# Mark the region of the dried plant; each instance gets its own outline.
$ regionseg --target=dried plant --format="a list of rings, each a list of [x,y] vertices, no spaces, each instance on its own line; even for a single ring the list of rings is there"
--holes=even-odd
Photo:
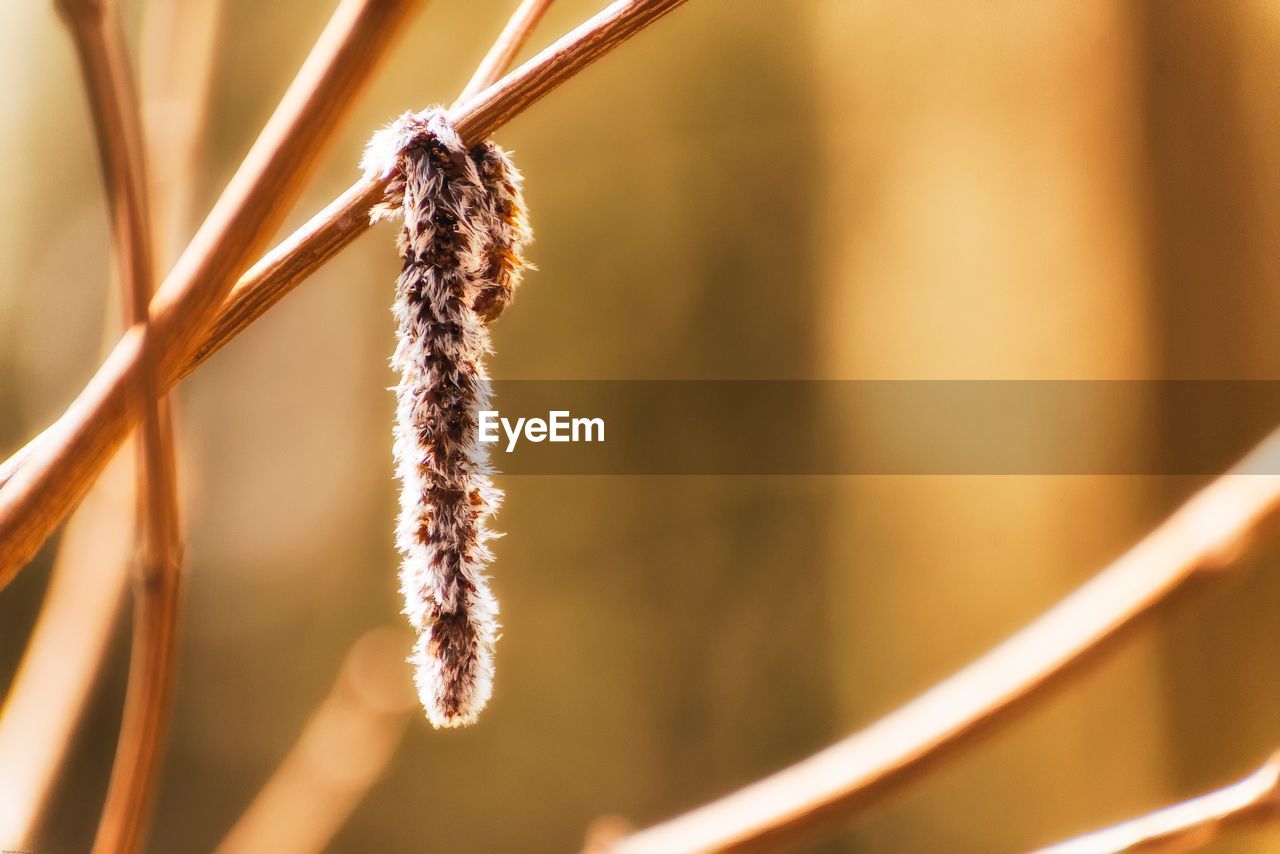
[[[510,62],[548,2],[525,0],[454,108],[400,122],[367,175],[251,268],[245,270],[292,204],[345,111],[417,3],[412,0],[345,0],[242,166],[154,298],[147,302],[152,272],[139,128],[114,9],[106,0],[61,0],[81,50],[105,167],[131,326],[88,386],[59,420],[0,466],[0,588],[10,581],[72,509],[136,425],[142,427],[140,478],[148,524],[133,671],[117,760],[97,847],[104,852],[139,848],[171,691],[180,556],[171,445],[161,398],[167,391],[362,232],[378,204],[403,216],[405,269],[396,287],[401,342],[393,362],[402,371],[396,453],[406,494],[399,534],[409,615],[422,634],[418,658],[420,695],[434,723],[447,726],[470,721],[489,697],[496,607],[484,584],[487,556],[485,520],[499,501],[475,438],[474,410],[487,402],[487,326],[510,301],[521,267],[520,243],[529,238],[515,172],[487,137],[530,104],[682,2],[678,0],[619,0],[499,82],[492,79]],[[1279,432],[1234,470],[1215,481],[1094,580],[992,652],[894,714],[798,765],[676,819],[617,840],[598,835],[597,844],[628,853],[766,849],[803,837],[875,800],[909,775],[926,771],[976,734],[1046,693],[1045,689],[1193,581],[1228,563],[1280,503],[1280,478],[1269,474],[1280,451]],[[1097,851],[1191,839],[1243,817],[1275,813],[1275,760],[1230,788],[1069,844],[1058,850]]]
[[[1280,475],[1272,474],[1280,457],[1280,431],[1276,431],[1227,473],[1205,487],[1140,542],[1048,612],[978,660],[871,726],[780,772],[697,809],[621,840],[615,850],[628,854],[734,850],[766,850],[804,838],[878,800],[903,781],[937,766],[977,735],[1044,696],[1072,670],[1091,659],[1135,623],[1171,601],[1174,594],[1196,580],[1213,578],[1242,552],[1251,535],[1280,510]]]
[[[16,674],[0,710],[0,839],[27,840],[40,816],[102,660],[135,549],[129,543],[135,494],[125,453],[112,462],[71,521],[60,540],[46,596]],[[145,28],[149,62],[145,63],[144,90],[161,91],[162,121],[147,122],[150,141],[147,147],[154,232],[170,237],[162,243],[175,245],[189,230],[193,181],[211,74],[217,8],[215,4],[155,0],[146,6]],[[118,334],[118,322],[106,318],[107,335]],[[154,96],[149,93],[146,100],[149,116]]]
[[[296,854],[326,851],[335,834],[392,758],[404,732],[414,700],[401,672],[401,636],[390,629],[375,629],[361,636],[348,651],[330,692],[312,713],[292,749],[218,847],[219,854],[256,854],[260,852],[290,852]]]
[[[510,300],[524,264],[520,244],[529,235],[519,191],[519,175],[501,150],[489,142],[467,149],[441,109],[406,115],[374,137],[362,163],[366,173],[388,181],[385,201],[373,209],[373,219],[404,219],[397,245],[404,263],[396,288],[397,348],[391,363],[400,373],[394,450],[402,491],[396,544],[402,555],[401,584],[406,613],[420,637],[413,658],[419,695],[431,723],[442,728],[472,723],[492,694],[493,647],[497,637],[497,604],[488,587],[487,568],[493,557],[486,543],[496,535],[486,525],[503,497],[492,483],[487,451],[479,440],[479,412],[490,407],[491,389],[484,361],[491,348],[486,321],[497,316]]]
[[[154,266],[144,242],[150,226],[141,205],[116,218],[124,235],[118,244],[133,267],[126,275],[134,323],[64,419],[0,464],[0,586],[6,585],[85,492],[138,418],[160,430],[158,397],[363,230],[369,208],[385,190],[385,180],[360,183],[247,274],[224,312],[217,311],[246,263],[287,210],[338,121],[413,8],[415,0],[344,0],[267,127],[149,307],[136,285]],[[168,581],[143,585],[156,607],[142,609],[129,702],[107,808],[95,848],[132,851],[140,846],[170,697],[177,606],[176,513],[163,525],[165,508],[173,508],[172,463],[154,459],[143,486],[154,495],[148,564],[163,570]],[[453,120],[460,134],[480,138],[682,1],[678,0],[619,0],[535,58],[508,79],[460,105]],[[119,141],[120,127],[101,122],[139,122],[122,76],[127,70],[115,20],[97,0],[66,0],[74,31],[84,51],[94,109],[111,145]],[[504,175],[491,147],[480,146],[476,165],[486,167],[486,206],[482,211],[494,250],[474,295],[486,317],[496,316],[511,296],[518,255],[512,248],[524,228],[514,194],[514,172]],[[481,89],[510,61],[549,2],[523,2],[469,86]],[[109,178],[135,195],[118,197],[133,205],[144,186],[140,155],[122,172],[103,149]],[[224,321],[201,346],[216,315]],[[132,134],[138,153],[140,133]]]
[[[1271,756],[1263,766],[1245,778],[1226,787],[1141,817],[1055,845],[1038,850],[1035,854],[1104,854],[1120,851],[1190,851],[1206,845],[1226,829],[1249,822],[1275,819],[1280,812],[1280,753]]]
[[[107,190],[127,323],[141,330],[143,344],[138,386],[134,390],[143,419],[137,459],[138,558],[135,576],[134,639],[124,717],[95,849],[106,852],[137,849],[141,844],[167,726],[173,692],[182,552],[179,525],[172,423],[165,398],[157,392],[155,361],[145,342],[152,337],[148,309],[153,287],[154,264],[141,117],[127,58],[116,4],[103,0],[61,0],[60,9],[74,38],[89,98]]]

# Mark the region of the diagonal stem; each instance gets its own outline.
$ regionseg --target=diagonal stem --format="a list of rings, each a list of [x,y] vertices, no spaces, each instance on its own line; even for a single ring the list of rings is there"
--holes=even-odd
[[[516,55],[528,40],[537,24],[554,0],[522,0],[519,5],[459,96],[454,105],[463,103],[498,81],[506,72]]]
[[[404,692],[406,683],[399,672],[387,679],[387,668],[372,660],[376,648],[389,663],[402,646],[390,629],[376,629],[362,637],[349,654],[338,684],[313,714],[296,745],[217,849],[222,854],[277,849],[286,843],[297,850],[322,851],[392,756],[409,707],[413,702],[412,694]],[[485,89],[501,77],[514,55],[533,30],[528,3],[522,3],[474,75],[471,84]],[[370,715],[364,702],[352,710],[347,695],[374,680],[353,671],[368,669],[384,677],[380,694],[400,697],[393,728],[384,723],[384,715]],[[335,758],[339,761],[352,761],[361,756],[358,780],[329,781],[323,773]],[[361,718],[362,725],[352,738],[335,739],[328,737],[335,727],[330,721],[340,715]],[[321,751],[328,757],[322,768],[314,767],[313,755]],[[551,0],[539,0],[539,15]],[[501,52],[506,56],[496,65],[493,57]]]
[[[1248,536],[1275,515],[1280,499],[1280,429],[1224,475],[1210,483],[1116,561],[1017,634],[959,672],[871,726],[786,769],[716,801],[621,840],[612,850],[622,854],[677,854],[681,852],[769,850],[804,837],[876,800],[909,776],[942,762],[980,730],[1046,693],[1046,689],[1196,578],[1211,575],[1239,551]]]
[[[130,394],[142,369],[144,346],[156,348],[158,376],[167,389],[170,378],[203,337],[237,277],[283,219],[341,118],[348,112],[391,38],[400,30],[419,0],[343,0],[280,104],[218,202],[151,303],[151,343],[137,325],[128,330],[88,386],[30,454],[0,493],[0,587],[7,583],[30,558],[79,499],[120,444],[138,413]]]
[[[1126,822],[1039,850],[1036,854],[1111,854],[1115,852],[1159,849],[1180,851],[1198,849],[1206,844],[1226,828],[1250,821],[1273,818],[1280,813],[1280,753],[1272,755],[1264,765],[1249,776],[1226,787]]]
[[[117,456],[78,509],[60,540],[47,591],[17,671],[0,708],[0,839],[28,844],[45,807],[103,657],[132,561],[130,514],[135,502],[127,461]],[[144,113],[153,111],[151,92],[161,92],[161,121],[153,121],[146,148],[155,255],[164,256],[162,235],[186,233],[190,212],[190,177],[195,171],[195,153],[206,109],[217,13],[215,0],[155,0],[147,5],[144,29],[148,62],[144,64]],[[107,333],[114,336],[118,324],[107,322]]]
[[[83,392],[59,420],[0,467],[0,587],[5,586],[31,557],[79,498],[127,434],[138,415],[124,390],[139,367],[140,351],[138,330],[128,331]],[[181,261],[152,305],[156,325],[166,334],[156,336],[166,390],[367,228],[367,209],[380,198],[386,182],[365,176],[242,277],[220,319],[207,333],[175,338],[176,318],[193,310],[182,282],[205,283],[205,277],[193,275],[192,262]],[[685,0],[618,0],[497,83],[453,111],[454,125],[466,140],[481,140],[575,74]],[[243,199],[248,192],[238,173],[227,192]],[[208,222],[184,257],[215,240],[203,236],[210,226]],[[223,220],[221,200],[210,219]],[[244,230],[243,220],[235,219],[233,234]],[[255,190],[251,198],[275,204]]]
[[[403,663],[404,640],[397,629],[373,629],[359,638],[347,654],[330,694],[316,707],[291,750],[218,847],[217,854],[255,854],[259,852],[323,852],[368,791],[391,762],[416,703]]]

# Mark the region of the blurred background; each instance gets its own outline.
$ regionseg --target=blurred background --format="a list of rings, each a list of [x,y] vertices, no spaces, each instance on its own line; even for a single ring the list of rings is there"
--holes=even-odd
[[[892,3],[888,0],[692,0],[498,132],[526,176],[538,267],[495,329],[494,377],[513,379],[1280,379],[1280,110],[1280,6],[1266,1]],[[507,476],[493,579],[504,617],[494,701],[474,728],[435,733],[418,714],[382,714],[399,749],[332,843],[332,851],[577,851],[590,824],[607,815],[644,826],[780,768],[891,710],[982,652],[1059,599],[1157,522],[1203,478],[1092,476],[663,477]],[[406,652],[391,534],[397,494],[390,463],[393,231],[379,227],[359,240],[182,385],[177,400],[189,566],[181,676],[150,850],[208,851],[224,838],[292,748],[361,636],[386,625]],[[1022,717],[805,850],[824,852],[1012,852],[1113,822],[1242,776],[1280,744],[1280,546],[1263,542],[1232,572]],[[119,324],[99,170],[74,51],[49,1],[0,5],[0,450],[15,449],[57,416],[92,373]],[[333,2],[124,2],[148,106],[162,243],[170,263],[230,177],[328,18]],[[432,0],[388,58],[285,227],[288,233],[350,184],[367,135],[403,110],[453,100],[515,4],[514,0]],[[33,844],[38,853],[88,850],[110,769],[128,661],[125,603]],[[129,536],[129,456],[79,512],[125,522],[81,530],[81,600],[127,599],[117,569]],[[0,595],[0,685],[13,678],[67,533]],[[601,7],[601,2],[560,0],[542,22],[526,56]],[[1193,425],[1174,423],[1149,436],[1118,421],[1109,442],[1139,453]],[[1277,851],[1280,827],[1231,835],[1215,851]],[[374,748],[316,759],[338,779],[358,779]],[[850,440],[897,428],[868,413],[850,429]],[[181,132],[195,113],[198,144],[186,160]]]

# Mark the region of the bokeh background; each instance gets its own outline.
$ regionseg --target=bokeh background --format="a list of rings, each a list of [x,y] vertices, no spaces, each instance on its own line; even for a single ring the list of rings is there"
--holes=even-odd
[[[509,379],[1280,379],[1280,8],[1268,0],[894,3],[887,0],[693,0],[518,118],[497,135],[526,173],[538,268],[495,330],[494,376]],[[386,770],[333,841],[332,851],[574,851],[602,815],[643,826],[792,762],[894,708],[1030,620],[1137,538],[1200,482],[1190,476],[507,477],[494,576],[505,619],[495,700],[473,729],[435,733],[414,713]],[[182,475],[190,570],[179,691],[150,850],[209,851],[224,837],[292,747],[357,637],[399,622],[391,532],[396,496],[390,461],[393,232],[373,229],[180,387]],[[1280,744],[1280,549],[1263,541],[1237,569],[1019,719],[806,850],[826,852],[1010,852],[1100,826],[1239,777]],[[0,4],[0,449],[14,449],[63,411],[119,330],[99,172],[74,55],[50,2]],[[232,173],[327,19],[332,2],[125,2],[157,141],[184,108],[204,117],[190,160],[156,157],[162,240],[171,260]],[[285,228],[290,231],[349,184],[365,137],[400,111],[454,98],[514,5],[513,0],[433,0],[388,58]],[[88,850],[110,767],[127,665],[125,605],[35,842],[38,853]],[[0,685],[13,675],[50,579],[56,541],[0,598]],[[544,20],[527,56],[602,5],[561,0]],[[1276,851],[1280,829],[1261,828],[1224,839],[1214,851]],[[109,567],[128,533],[115,525],[81,551]],[[1141,452],[1185,425],[1144,436],[1118,419],[1112,441]],[[207,101],[178,93],[209,44]],[[183,41],[165,30],[174,13],[207,16]],[[849,438],[896,428],[867,412]],[[99,491],[98,514],[130,500]],[[108,583],[85,589],[85,597],[120,596]]]

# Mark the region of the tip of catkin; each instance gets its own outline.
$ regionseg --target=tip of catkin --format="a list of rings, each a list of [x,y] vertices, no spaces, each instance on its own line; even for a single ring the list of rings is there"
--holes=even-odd
[[[529,235],[519,195],[519,177],[496,145],[468,152],[442,110],[405,114],[371,139],[361,163],[366,175],[387,180],[383,202],[370,212],[373,219],[405,218],[398,245],[405,262],[396,290],[397,348],[391,364],[400,372],[393,451],[402,485],[401,510],[396,528],[406,615],[420,636],[411,659],[418,696],[430,723],[439,729],[471,725],[492,697],[493,649],[498,637],[498,607],[489,589],[486,569],[493,557],[486,543],[497,535],[487,525],[502,497],[491,481],[487,452],[476,436],[475,412],[488,406],[491,392],[483,357],[491,351],[485,320],[508,303],[524,263],[519,248]],[[492,291],[492,299],[482,301],[484,318],[475,309],[477,298]],[[487,152],[484,176],[478,161]]]
[[[418,695],[428,721],[437,729],[465,727],[475,722],[492,697],[493,687],[493,673],[490,644],[482,644],[472,662],[472,672],[461,678],[456,673],[446,674],[443,669],[456,662],[449,662],[447,656],[429,652],[431,642],[429,629],[422,638],[410,661],[414,668],[414,680]]]

